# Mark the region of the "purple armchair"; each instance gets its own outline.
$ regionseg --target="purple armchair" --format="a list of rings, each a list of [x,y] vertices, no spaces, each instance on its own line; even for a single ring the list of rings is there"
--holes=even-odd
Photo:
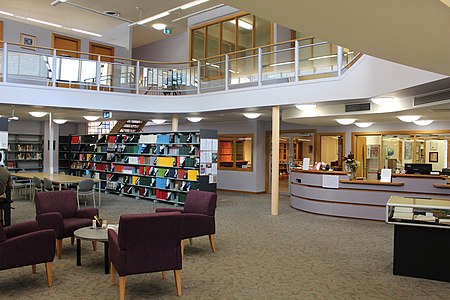
[[[182,210],[174,208],[158,208],[154,211],[158,213],[163,212],[171,212],[178,211],[182,213],[182,226],[181,235],[182,239],[188,239],[192,245],[192,238],[207,235],[209,236],[210,243],[212,251],[216,253],[215,234],[215,212],[217,200],[217,194],[212,192],[192,190],[187,193],[187,195],[184,207]],[[182,254],[183,254],[184,243],[182,240]]]
[[[55,254],[55,232],[51,229],[42,230],[36,221],[29,221],[3,228],[2,224],[0,224],[0,270],[32,265],[32,272],[36,274],[36,264],[45,263],[46,267],[48,286],[52,287],[52,264]]]
[[[59,260],[61,258],[62,246],[62,239],[68,237],[72,237],[72,245],[74,231],[80,228],[90,226],[95,215],[98,215],[98,208],[90,208],[78,209],[77,199],[75,191],[67,190],[62,191],[46,192],[40,192],[36,193],[35,203],[36,205],[36,219],[41,228],[45,228],[54,229],[55,231],[57,242],[57,255]],[[95,249],[95,245],[93,241],[94,251]]]
[[[162,271],[164,276],[164,271],[170,270],[174,270],[177,295],[181,297],[181,273],[182,265],[180,228],[181,230],[181,217],[180,213],[163,213],[159,214],[137,214],[121,215],[119,222],[119,228],[118,233],[111,229],[108,230],[111,283],[114,284],[116,270],[119,275],[119,294],[121,300],[125,299],[125,276],[128,275]]]

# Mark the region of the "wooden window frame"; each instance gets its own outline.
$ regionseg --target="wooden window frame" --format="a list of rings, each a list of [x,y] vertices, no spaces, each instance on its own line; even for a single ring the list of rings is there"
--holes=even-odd
[[[218,157],[218,169],[220,170],[235,171],[253,172],[254,158],[253,152],[254,150],[254,135],[250,133],[251,134],[224,134],[218,135],[219,152]],[[251,164],[251,168],[238,168],[236,165],[237,162],[236,157],[236,141],[241,138],[251,138],[251,159],[249,160]],[[232,153],[232,160],[233,166],[231,167],[221,167],[220,164],[221,163],[220,158],[220,144],[221,140],[232,140],[232,148],[233,146]]]

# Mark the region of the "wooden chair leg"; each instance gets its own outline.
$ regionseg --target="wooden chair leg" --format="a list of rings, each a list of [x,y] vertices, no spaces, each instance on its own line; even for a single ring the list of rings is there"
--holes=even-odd
[[[32,273],[35,274],[36,274],[36,264],[33,264],[32,267]]]
[[[92,241],[93,252],[94,251],[98,250],[97,249],[97,245],[96,241]]]
[[[125,298],[125,293],[126,277],[124,276],[120,276],[119,279],[119,296],[120,300],[124,300]]]
[[[73,235],[71,238],[71,245],[74,245],[75,238]]]
[[[181,296],[182,292],[181,294],[181,270],[174,270],[175,280],[176,287],[177,291],[177,296]]]
[[[62,239],[57,239],[57,255],[58,259],[61,259],[62,251]]]
[[[45,262],[46,267],[47,279],[49,288],[50,287],[52,287],[52,262],[47,262],[46,264]]]
[[[181,240],[181,246],[180,244],[181,248],[181,256],[183,260],[184,254],[184,240]]]
[[[209,235],[209,239],[212,251],[215,253],[216,251],[216,247],[215,238],[214,234],[210,234],[212,235]]]
[[[193,243],[193,239],[191,238],[189,238],[189,242],[191,246]]]
[[[110,262],[110,271],[111,285],[114,285],[115,281],[115,275],[116,271],[114,266],[112,262]]]
[[[165,279],[166,279],[166,272],[164,271],[162,271],[162,278]]]

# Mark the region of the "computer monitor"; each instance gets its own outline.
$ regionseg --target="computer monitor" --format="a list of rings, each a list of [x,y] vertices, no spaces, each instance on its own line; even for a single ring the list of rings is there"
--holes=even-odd
[[[405,166],[405,173],[408,174],[430,174],[430,173],[432,170],[432,164],[428,164],[412,163],[406,163]]]
[[[449,176],[450,174],[450,168],[443,168],[441,173],[442,175],[446,175]]]

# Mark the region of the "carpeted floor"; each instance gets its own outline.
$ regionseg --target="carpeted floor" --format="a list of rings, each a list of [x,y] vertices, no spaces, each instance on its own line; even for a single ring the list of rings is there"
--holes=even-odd
[[[280,201],[280,215],[276,217],[270,215],[270,196],[219,192],[219,201],[216,213],[217,231],[216,237],[218,253],[212,254],[207,237],[196,238],[192,246],[186,243],[182,275],[182,298],[189,299],[447,299],[450,292],[449,283],[392,275],[392,249],[393,227],[381,222],[328,217],[301,212],[290,207],[288,197],[282,197]],[[63,242],[63,258],[54,260],[53,287],[49,289],[46,284],[45,265],[38,265],[38,274],[31,274],[31,267],[26,267],[0,271],[0,299],[118,299],[118,284],[111,286],[108,275],[104,275],[102,248],[93,253],[90,243],[83,243],[82,266],[76,267],[76,248],[70,245],[70,238]],[[172,272],[163,280],[160,273],[127,276],[126,299],[147,299],[151,298],[178,299]],[[112,223],[117,222],[120,214],[150,212],[162,204],[111,195],[102,198],[101,217]],[[33,219],[35,214],[34,205],[27,201],[15,201],[12,223]]]

